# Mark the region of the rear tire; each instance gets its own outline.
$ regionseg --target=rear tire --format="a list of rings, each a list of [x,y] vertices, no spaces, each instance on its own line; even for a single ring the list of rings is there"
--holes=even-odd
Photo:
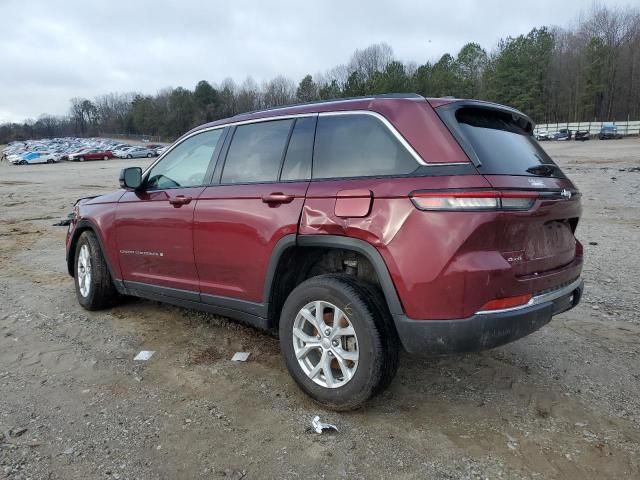
[[[74,265],[74,280],[77,298],[81,306],[88,310],[98,310],[107,308],[114,305],[119,297],[113,282],[99,243],[94,232],[89,230],[82,233],[76,245]]]
[[[374,289],[346,275],[332,274],[314,277],[302,283],[293,290],[285,302],[281,315],[279,327],[281,349],[288,370],[301,389],[317,402],[330,409],[341,411],[359,408],[368,400],[387,386],[394,377],[398,362],[398,345],[394,335],[389,335],[389,330],[393,328],[381,307],[382,303]],[[337,318],[341,326],[334,332],[333,322]],[[343,313],[335,318],[337,308]],[[337,335],[337,331],[354,333]],[[318,317],[317,308],[323,308]]]
[[[108,156],[104,156],[103,159],[105,161],[106,161],[110,158]]]
[[[150,154],[149,152],[147,155],[147,158],[151,158],[152,156],[151,152]]]
[[[25,160],[23,160],[18,163],[21,165],[26,165],[29,163]]]
[[[385,349],[388,353],[386,360],[386,365],[383,371],[383,376],[374,394],[383,392],[392,382],[397,372],[399,364],[399,353],[401,348],[401,344],[391,315],[387,306],[383,293],[377,285],[362,282],[358,282],[355,278],[346,275],[342,277],[346,280],[354,282],[354,288],[359,288],[363,289],[366,295],[373,303],[377,310],[376,318],[380,319],[378,327],[382,333],[382,339]]]
[[[84,157],[80,157],[77,159],[81,162],[84,162],[85,160],[85,158]]]
[[[132,159],[133,158],[132,155],[130,155],[130,154],[125,157],[128,159]]]

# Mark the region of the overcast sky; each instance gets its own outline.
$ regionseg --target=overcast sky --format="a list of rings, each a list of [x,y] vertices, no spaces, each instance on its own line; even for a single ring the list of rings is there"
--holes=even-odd
[[[398,60],[423,63],[447,52],[454,54],[467,42],[476,41],[490,51],[501,37],[525,33],[535,26],[548,25],[567,26],[575,22],[579,12],[590,8],[593,0],[535,0],[530,2],[453,0],[441,1],[411,0],[371,0],[360,2],[346,0],[284,1],[107,0],[0,0],[0,123],[38,117],[41,113],[66,114],[73,96],[92,98],[103,93],[132,91],[151,93],[168,86],[193,88],[201,78],[217,84],[228,76],[241,83],[249,74],[259,83],[282,73],[297,82],[307,73],[315,74],[347,62],[355,49],[383,41],[391,45]],[[607,0],[607,4],[629,4],[628,0]]]

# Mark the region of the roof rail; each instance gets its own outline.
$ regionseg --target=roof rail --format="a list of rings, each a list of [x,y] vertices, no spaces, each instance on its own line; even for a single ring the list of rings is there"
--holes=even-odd
[[[243,112],[235,115],[233,118],[244,115],[271,111],[301,106],[316,105],[364,100],[385,99],[424,99],[424,97],[415,93],[387,93],[385,94],[380,94],[364,96],[348,97],[330,99],[282,105],[251,111]]]

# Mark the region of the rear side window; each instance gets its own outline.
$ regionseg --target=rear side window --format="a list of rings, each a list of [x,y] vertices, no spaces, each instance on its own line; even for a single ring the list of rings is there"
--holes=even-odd
[[[289,120],[268,121],[238,126],[231,142],[222,174],[221,183],[251,183],[277,181],[284,152],[294,120]]]
[[[455,117],[465,139],[471,146],[482,164],[478,169],[479,173],[497,175],[518,175],[533,176],[528,170],[544,164],[555,167],[550,176],[560,177],[564,176],[561,171],[533,137],[530,123],[513,116],[507,112],[482,108],[461,108],[456,112]]]
[[[313,161],[313,178],[329,178],[398,175],[411,173],[419,166],[414,158],[383,123],[373,116],[365,114],[346,114],[342,115],[319,116],[318,120]]]
[[[281,180],[285,181],[300,180],[308,180],[311,176],[311,162],[313,153],[313,149],[316,121],[316,117],[305,117],[297,119],[287,150],[281,176]]]

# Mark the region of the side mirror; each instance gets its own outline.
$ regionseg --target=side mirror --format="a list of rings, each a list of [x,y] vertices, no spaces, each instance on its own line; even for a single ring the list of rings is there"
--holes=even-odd
[[[132,190],[136,190],[141,187],[142,181],[142,169],[139,167],[129,167],[121,170],[119,179],[120,187],[126,189]]]

